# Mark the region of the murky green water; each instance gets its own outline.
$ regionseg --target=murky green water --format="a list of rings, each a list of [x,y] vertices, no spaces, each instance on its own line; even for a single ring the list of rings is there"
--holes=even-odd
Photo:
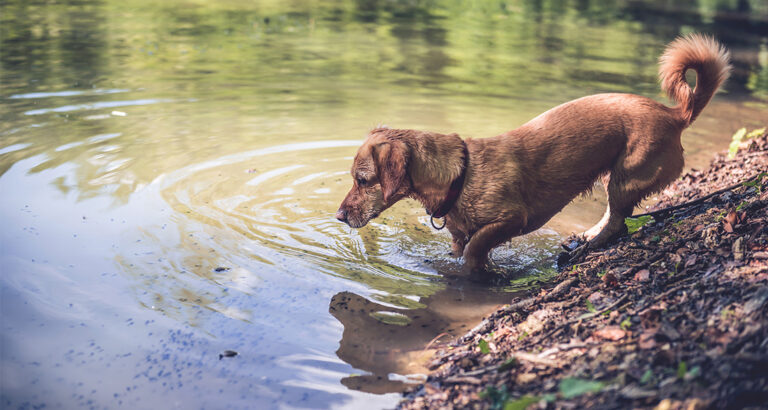
[[[768,107],[768,5],[761,0],[679,2],[593,1],[551,2],[529,1],[321,1],[8,1],[0,2],[0,207],[1,407],[219,408],[320,407],[373,408],[394,406],[402,384],[406,374],[421,371],[429,342],[442,334],[461,335],[495,306],[509,301],[515,291],[551,276],[560,235],[590,226],[602,212],[601,198],[579,200],[542,231],[515,240],[493,254],[496,263],[514,274],[512,283],[491,287],[446,278],[459,267],[448,255],[449,237],[428,228],[422,210],[414,203],[401,203],[364,229],[352,232],[332,216],[351,183],[347,168],[365,132],[380,123],[481,137],[494,135],[517,126],[554,105],[587,94],[606,91],[632,92],[659,98],[655,62],[664,45],[680,33],[703,30],[718,35],[734,52],[735,70],[732,80],[684,137],[689,166],[703,166],[713,152],[723,149],[736,128],[763,125]],[[227,348],[239,352],[237,357],[218,359]]]

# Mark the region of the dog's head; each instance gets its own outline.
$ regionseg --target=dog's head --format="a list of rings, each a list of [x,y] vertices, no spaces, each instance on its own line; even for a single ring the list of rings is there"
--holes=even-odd
[[[336,218],[354,228],[359,228],[364,226],[372,219],[401,199],[407,196],[409,191],[409,183],[406,178],[409,159],[409,150],[405,142],[387,129],[375,129],[369,135],[356,154],[351,171],[353,186],[341,204],[336,214]]]

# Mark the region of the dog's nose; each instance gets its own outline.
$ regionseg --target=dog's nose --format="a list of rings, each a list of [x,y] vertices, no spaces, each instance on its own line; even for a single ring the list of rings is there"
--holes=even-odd
[[[338,220],[342,222],[347,222],[348,215],[346,210],[340,209],[339,209],[335,215]]]

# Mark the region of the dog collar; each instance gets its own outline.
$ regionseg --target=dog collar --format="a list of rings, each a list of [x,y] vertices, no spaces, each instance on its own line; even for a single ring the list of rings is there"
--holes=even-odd
[[[441,227],[436,227],[433,220],[435,218],[442,218],[448,214],[455,204],[462,190],[465,179],[469,161],[469,152],[466,143],[462,140],[464,159],[463,168],[460,174],[451,184],[448,192],[439,207],[434,211],[430,213],[428,209],[427,212],[431,217],[431,224],[437,229],[442,229],[445,225],[445,224]]]

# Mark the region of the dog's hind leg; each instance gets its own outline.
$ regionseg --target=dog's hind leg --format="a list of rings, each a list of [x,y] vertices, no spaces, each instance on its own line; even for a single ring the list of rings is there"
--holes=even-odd
[[[609,220],[611,212],[611,208],[609,203],[600,221],[592,227],[580,235],[587,241],[590,241],[596,237],[604,228],[607,224]],[[610,174],[606,174],[601,178],[602,180],[603,186],[606,192],[606,195],[608,195],[608,190],[609,178]]]
[[[671,147],[667,146],[665,150],[648,150],[641,161],[635,161],[631,158],[626,156],[619,160],[607,178],[608,207],[605,215],[599,224],[588,232],[600,227],[599,233],[589,240],[591,248],[601,247],[627,230],[623,219],[632,215],[635,206],[645,197],[661,190],[678,176],[682,170],[684,162],[682,154],[682,148],[679,143]]]

